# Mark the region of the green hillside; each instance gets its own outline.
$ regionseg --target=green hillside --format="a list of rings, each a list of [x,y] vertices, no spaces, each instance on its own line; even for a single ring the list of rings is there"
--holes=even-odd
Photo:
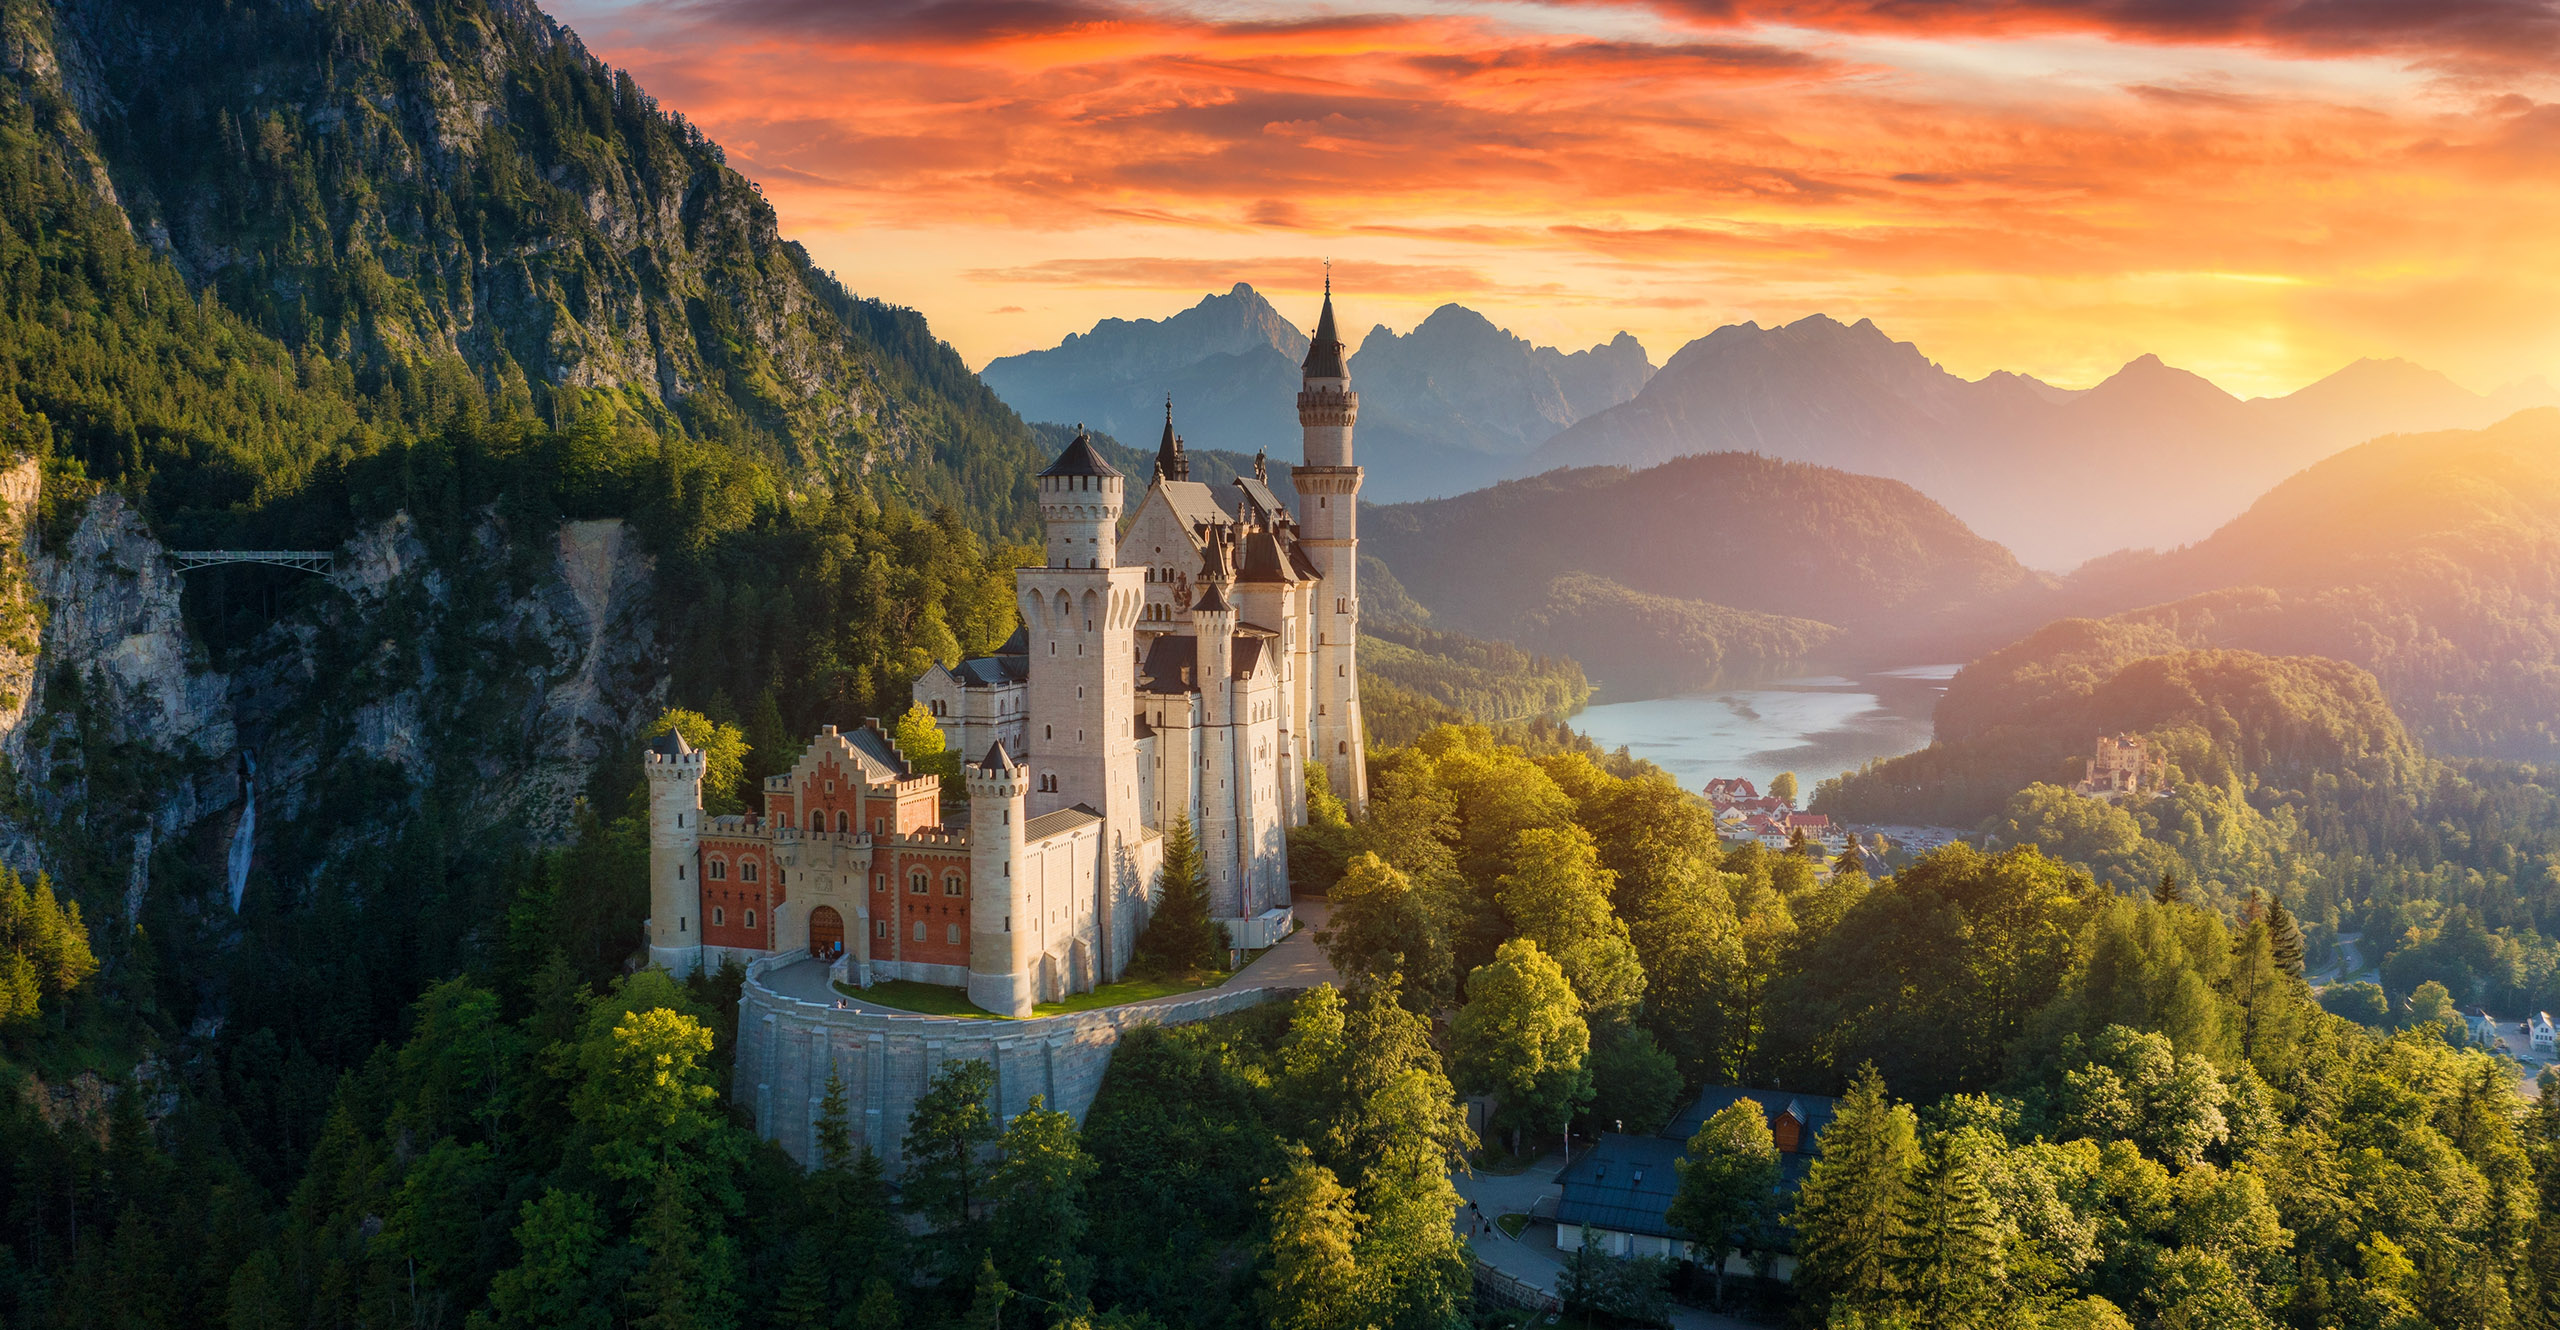
[[[2010,621],[2045,585],[1999,546],[1973,534],[1939,506],[1901,483],[1744,454],[1690,456],[1641,472],[1608,467],[1559,471],[1451,498],[1379,508],[1363,517],[1363,541],[1450,627],[1580,659],[1612,693],[1640,696],[1762,674],[1825,650],[1894,653],[1917,639],[1983,645],[1984,625]]]

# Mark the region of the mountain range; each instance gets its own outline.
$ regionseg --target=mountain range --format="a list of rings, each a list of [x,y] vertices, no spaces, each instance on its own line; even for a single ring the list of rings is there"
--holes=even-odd
[[[2094,387],[2072,391],[2006,371],[1966,381],[1864,320],[1849,325],[1818,315],[1777,327],[1730,325],[1683,346],[1631,400],[1576,421],[1517,464],[1516,474],[1587,465],[1649,466],[1685,454],[1746,451],[1903,480],[2036,567],[2062,569],[2120,549],[2171,546],[2202,538],[2283,478],[2339,449],[2389,431],[2483,426],[2528,406],[2560,402],[2560,393],[2537,381],[2485,397],[2404,360],[2363,360],[2288,396],[2240,400],[2203,378],[2145,354]]]
[[[1348,364],[1361,397],[1360,459],[1367,472],[1363,496],[1381,503],[1442,496],[1488,484],[1516,470],[1516,461],[1577,420],[1633,398],[1653,371],[1643,346],[1630,334],[1579,352],[1536,346],[1462,306],[1447,303],[1405,335],[1378,324],[1363,340]],[[1292,461],[1299,455],[1300,433],[1293,408],[1307,336],[1249,285],[1240,283],[1166,319],[1106,319],[1054,348],[998,358],[983,369],[982,379],[1026,420],[1083,423],[1121,438],[1146,439],[1157,433],[1169,395],[1184,434],[1201,446]]]

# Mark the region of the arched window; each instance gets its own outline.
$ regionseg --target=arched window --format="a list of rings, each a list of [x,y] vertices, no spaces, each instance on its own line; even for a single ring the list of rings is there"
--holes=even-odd
[[[727,876],[725,860],[714,858],[709,861],[709,877],[713,880],[725,880]]]
[[[1337,749],[1338,754],[1347,755],[1348,748],[1347,741],[1338,741]]]
[[[725,910],[715,906],[712,912],[712,923],[716,926],[722,926],[725,922]]]
[[[956,945],[961,941],[959,924],[948,924],[946,928],[946,943]]]
[[[917,869],[910,874],[910,888],[911,894],[925,894],[929,889],[929,877],[925,870]]]
[[[751,908],[744,911],[744,926],[749,929],[753,929],[757,926],[756,912]]]
[[[746,860],[740,862],[740,876],[742,880],[751,882],[759,880],[759,866],[754,860]]]
[[[964,888],[962,876],[958,872],[954,871],[945,873],[944,882],[944,892],[946,896],[957,897],[964,894]]]
[[[842,833],[849,830],[850,824],[848,813],[841,809],[836,812],[835,819],[837,832]]]

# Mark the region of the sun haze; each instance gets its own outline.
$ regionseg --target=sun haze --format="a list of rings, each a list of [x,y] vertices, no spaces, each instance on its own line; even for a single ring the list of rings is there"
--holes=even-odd
[[[921,308],[972,363],[1053,342],[1106,316],[1162,315],[1242,279],[1301,310],[1326,257],[1366,322],[1408,326],[1440,302],[1458,300],[1539,341],[1585,346],[1628,328],[1661,355],[1724,322],[1868,317],[1969,377],[2005,367],[2081,385],[2148,351],[2246,394],[2286,392],[2359,356],[2408,356],[2481,390],[2549,370],[2560,345],[2560,281],[2548,221],[2560,199],[2560,19],[2546,6],[2502,0],[2341,6],[2292,0],[1987,0],[1918,6],[1879,0],[1689,0],[1529,4],[1093,0],[569,0],[552,8],[588,45],[719,140],[817,259],[856,290]]]

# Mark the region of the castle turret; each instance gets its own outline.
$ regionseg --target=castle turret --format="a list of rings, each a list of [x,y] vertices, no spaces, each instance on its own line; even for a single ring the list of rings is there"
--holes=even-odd
[[[700,883],[696,878],[702,819],[701,785],[706,759],[672,729],[648,745],[644,753],[650,808],[650,915],[647,932],[650,962],[682,978],[698,969],[701,955]]]
[[[1029,895],[1030,884],[1016,874],[1023,859],[1027,775],[998,739],[982,760],[967,769],[972,893],[968,997],[985,1011],[1018,1017],[1031,1016],[1034,1003],[1032,965],[1040,943],[1036,911]]]
[[[1309,690],[1315,713],[1308,718],[1311,756],[1324,763],[1333,790],[1357,816],[1365,805],[1365,731],[1360,718],[1356,655],[1358,628],[1356,504],[1363,472],[1354,462],[1353,431],[1358,409],[1332,307],[1328,278],[1322,312],[1305,361],[1298,407],[1302,427],[1304,463],[1291,471],[1300,500],[1301,543],[1320,574],[1313,598],[1314,643],[1309,644]]]
[[[1245,892],[1238,859],[1242,833],[1237,806],[1248,786],[1233,669],[1234,637],[1239,617],[1230,596],[1234,580],[1233,536],[1224,528],[1212,532],[1198,579],[1200,593],[1189,610],[1196,642],[1195,670],[1199,694],[1200,801],[1203,811],[1196,833],[1202,856],[1211,918],[1232,919],[1242,916]]]
[[[1160,480],[1187,481],[1191,472],[1183,442],[1174,430],[1172,414],[1172,398],[1168,396],[1166,406],[1166,420],[1155,461],[1156,477]]]
[[[1105,978],[1116,978],[1126,961],[1126,926],[1133,921],[1120,908],[1142,892],[1131,851],[1144,836],[1137,762],[1135,628],[1145,600],[1145,567],[1116,565],[1123,478],[1081,432],[1037,480],[1049,551],[1046,566],[1017,570],[1017,594],[1025,626],[1028,655],[1028,812],[1033,816],[1082,804],[1105,818],[1108,859],[1095,908],[1103,953],[1100,968]]]

